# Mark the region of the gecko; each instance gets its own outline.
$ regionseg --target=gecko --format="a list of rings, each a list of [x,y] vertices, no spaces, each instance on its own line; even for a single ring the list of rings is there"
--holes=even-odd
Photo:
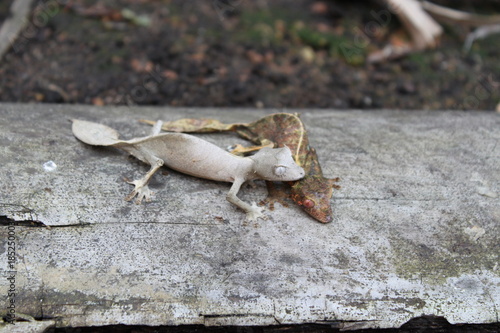
[[[182,173],[201,178],[212,180],[233,183],[226,197],[228,201],[246,212],[246,216],[249,221],[264,217],[263,210],[254,203],[250,205],[236,196],[244,182],[260,179],[268,181],[291,181],[301,179],[305,174],[304,169],[296,164],[288,147],[262,149],[252,156],[246,157],[236,156],[213,144],[196,136],[180,133],[160,133],[162,122],[158,121],[153,128],[151,135],[127,140],[119,140],[119,133],[108,126],[92,122],[74,119],[72,125],[73,134],[81,141],[90,145],[114,147],[125,151],[151,167],[144,177],[128,182],[135,186],[133,190],[125,199],[129,201],[136,197],[136,203],[140,204],[142,200],[151,201],[152,192],[148,187],[148,183],[156,171],[164,165]]]
[[[309,143],[306,129],[298,114],[282,113],[274,113],[250,123],[243,123],[225,124],[215,119],[182,119],[163,123],[162,130],[176,132],[195,132],[202,133],[232,131],[244,138],[260,146],[274,146],[281,147],[286,146],[291,149],[293,157],[297,164],[304,168],[306,176],[301,179],[291,182],[291,199],[313,218],[323,223],[328,223],[332,221],[333,215],[330,201],[333,194],[333,189],[341,188],[336,183],[340,178],[324,178],[316,151]],[[272,193],[272,184],[268,182],[268,191]],[[279,201],[278,199],[270,198],[268,202]],[[140,120],[151,125],[150,120]],[[237,148],[237,152],[242,150]]]

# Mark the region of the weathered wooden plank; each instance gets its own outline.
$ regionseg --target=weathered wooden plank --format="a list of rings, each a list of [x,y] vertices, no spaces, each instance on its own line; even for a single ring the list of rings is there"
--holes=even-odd
[[[233,110],[24,105],[0,104],[1,184],[0,215],[14,221],[37,221],[52,227],[15,225],[16,259],[16,311],[39,318],[55,318],[58,326],[125,324],[149,324],[263,325],[283,323],[330,322],[345,328],[397,327],[412,318],[424,314],[443,316],[453,323],[496,323],[500,306],[499,247],[500,241],[500,146],[500,119],[497,113],[303,110],[302,117],[327,176],[341,176],[342,189],[333,193],[334,221],[326,225],[315,222],[296,207],[276,207],[267,221],[244,225],[244,214],[224,200],[230,185],[197,179],[169,171],[167,176],[159,174],[154,177],[155,201],[139,207],[122,199],[132,189],[121,177],[134,178],[148,168],[116,151],[85,146],[72,136],[68,119],[77,118],[101,122],[118,129],[127,138],[148,133],[149,128],[134,121],[139,118],[172,120],[183,117],[215,117],[226,122],[252,121],[267,112],[251,110]],[[232,135],[207,135],[203,137],[221,146],[244,142]],[[257,201],[265,197],[265,186],[260,182],[256,189],[244,189],[242,198]],[[7,248],[8,226],[2,226],[2,248]],[[1,274],[9,276],[8,260],[0,260]],[[51,160],[58,167],[50,171],[42,165]],[[5,278],[0,283],[2,292],[10,287]]]

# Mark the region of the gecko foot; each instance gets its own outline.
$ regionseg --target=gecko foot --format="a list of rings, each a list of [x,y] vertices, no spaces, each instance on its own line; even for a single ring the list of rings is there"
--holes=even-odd
[[[154,195],[154,192],[150,190],[147,184],[144,184],[144,182],[141,178],[140,180],[129,181],[127,180],[128,183],[134,185],[135,187],[133,191],[125,198],[126,201],[130,201],[136,196],[138,197],[135,201],[136,204],[141,204],[144,198],[146,202],[150,202],[151,200],[152,195]]]
[[[262,219],[266,219],[266,215],[263,213],[265,208],[257,206],[255,203],[252,203],[251,208],[247,213],[246,216],[246,221],[255,221],[260,218]]]

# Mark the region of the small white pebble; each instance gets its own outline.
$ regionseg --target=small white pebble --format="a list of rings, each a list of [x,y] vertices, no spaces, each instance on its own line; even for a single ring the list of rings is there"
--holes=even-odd
[[[493,192],[490,188],[483,186],[479,186],[481,187],[477,187],[477,193],[481,195],[486,197],[495,198],[498,196],[497,193]]]
[[[368,96],[364,96],[363,98],[363,102],[364,106],[370,107],[371,105],[372,107],[373,100],[372,102],[372,98]]]
[[[46,162],[43,165],[44,170],[50,172],[51,172],[57,169],[57,165],[52,161],[51,160]]]

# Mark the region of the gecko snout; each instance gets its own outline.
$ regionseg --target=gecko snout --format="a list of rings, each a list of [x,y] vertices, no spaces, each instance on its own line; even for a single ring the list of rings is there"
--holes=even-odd
[[[288,181],[293,181],[298,180],[304,178],[305,174],[305,172],[303,168],[297,165],[294,166],[289,168],[288,167],[287,175]]]

